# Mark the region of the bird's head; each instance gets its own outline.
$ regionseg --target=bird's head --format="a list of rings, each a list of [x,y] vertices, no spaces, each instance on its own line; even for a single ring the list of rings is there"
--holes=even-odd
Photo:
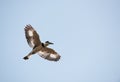
[[[52,44],[53,46],[54,43],[47,41],[44,43],[48,45]]]
[[[41,46],[46,47],[51,44],[55,44],[54,43],[47,41],[46,42],[41,44],[43,45]]]

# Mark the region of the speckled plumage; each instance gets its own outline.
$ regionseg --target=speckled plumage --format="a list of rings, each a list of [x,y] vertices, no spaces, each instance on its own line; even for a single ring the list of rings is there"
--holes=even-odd
[[[28,44],[31,48],[33,48],[31,52],[26,56],[22,59],[25,59],[26,60],[30,58],[30,56],[37,53],[39,55],[43,58],[51,61],[58,61],[59,60],[61,56],[54,50],[48,47],[47,48],[48,44],[43,44],[40,40],[39,36],[35,30],[31,25],[26,25],[25,28],[25,34]]]

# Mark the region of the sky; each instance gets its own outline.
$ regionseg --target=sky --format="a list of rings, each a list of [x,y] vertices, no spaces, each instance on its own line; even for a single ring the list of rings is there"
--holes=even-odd
[[[1,47],[0,48],[0,82],[58,82],[120,82],[120,0],[0,0],[0,36],[1,34],[0,43]],[[55,44],[48,47],[52,48],[61,55],[61,59],[57,62],[48,61],[40,57],[36,54],[32,56],[29,60],[23,60],[23,57],[27,55],[32,49],[28,45],[25,36],[24,32],[24,28],[26,24],[30,24],[36,29],[40,36],[41,41],[44,42],[48,40]]]

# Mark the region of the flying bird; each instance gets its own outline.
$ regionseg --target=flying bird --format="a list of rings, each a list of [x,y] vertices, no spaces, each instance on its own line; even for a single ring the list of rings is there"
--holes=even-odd
[[[28,44],[32,49],[32,50],[28,55],[23,58],[25,60],[29,59],[32,55],[36,54],[36,53],[43,58],[51,61],[58,61],[59,60],[61,56],[54,50],[53,49],[48,47],[48,45],[53,44],[52,42],[47,41],[44,43],[43,44],[40,40],[40,37],[34,28],[30,25],[26,25],[24,29],[25,31],[25,36],[27,40]]]

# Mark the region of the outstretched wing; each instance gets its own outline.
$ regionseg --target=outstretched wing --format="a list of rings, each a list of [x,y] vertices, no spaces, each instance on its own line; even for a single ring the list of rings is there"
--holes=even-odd
[[[28,43],[30,47],[34,48],[40,45],[41,45],[41,40],[40,42],[39,36],[32,26],[30,25],[26,25],[24,29],[25,31],[25,35]]]
[[[58,61],[59,60],[61,56],[56,52],[52,49],[47,47],[44,47],[43,49],[42,47],[40,51],[38,51],[38,55],[45,59],[52,61]]]

